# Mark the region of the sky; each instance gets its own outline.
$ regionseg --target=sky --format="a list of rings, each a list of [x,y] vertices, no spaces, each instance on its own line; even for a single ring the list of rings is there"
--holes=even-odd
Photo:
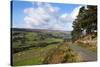
[[[73,4],[55,3],[41,2],[22,1],[13,1],[12,6],[12,27],[15,28],[15,27],[20,28],[24,28],[39,29],[45,29],[56,30],[60,30],[69,31],[73,30],[72,25],[73,21],[75,20],[77,15],[78,15],[79,10],[82,6],[83,5]]]

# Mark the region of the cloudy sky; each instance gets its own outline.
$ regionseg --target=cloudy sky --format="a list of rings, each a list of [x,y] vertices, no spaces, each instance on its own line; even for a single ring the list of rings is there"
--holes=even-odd
[[[20,1],[13,1],[12,8],[12,21],[13,19],[12,24],[13,26],[12,27],[22,28],[26,28],[39,29],[43,29],[58,30],[70,31],[74,28],[72,28],[72,24],[78,14],[79,10],[82,5],[70,4],[54,3],[40,2],[36,2]]]

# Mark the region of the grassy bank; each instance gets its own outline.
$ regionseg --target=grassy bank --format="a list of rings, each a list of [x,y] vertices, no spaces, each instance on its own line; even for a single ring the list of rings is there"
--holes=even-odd
[[[82,60],[81,59],[80,56],[68,47],[69,44],[64,42],[65,43],[61,43],[63,44],[57,46],[57,48],[53,49],[51,51],[50,50],[48,55],[47,53],[47,56],[44,61],[43,63],[47,64],[51,64],[64,63],[74,62],[78,62]]]

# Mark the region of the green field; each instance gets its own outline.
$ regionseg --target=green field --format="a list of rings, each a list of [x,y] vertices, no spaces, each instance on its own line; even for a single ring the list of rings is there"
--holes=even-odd
[[[79,61],[79,59],[76,60],[77,57],[75,57],[79,55],[74,56],[74,52],[70,49],[69,48],[67,43],[64,43],[64,38],[62,37],[57,36],[63,34],[60,32],[56,32],[56,35],[55,32],[44,33],[42,32],[13,32],[12,37],[12,58],[13,66],[29,65],[47,64],[57,63],[72,62]],[[68,57],[70,58],[65,58]],[[57,60],[58,61],[54,61],[56,60]],[[55,58],[59,58],[57,59]],[[56,59],[54,60],[52,59]]]
[[[55,48],[58,46],[56,45],[50,45],[46,47],[39,47],[35,48],[35,47],[28,49],[30,50],[19,52],[13,55],[13,59],[14,65],[31,65],[38,64],[42,64],[42,63],[45,58],[45,57],[49,50],[53,49],[51,48]]]

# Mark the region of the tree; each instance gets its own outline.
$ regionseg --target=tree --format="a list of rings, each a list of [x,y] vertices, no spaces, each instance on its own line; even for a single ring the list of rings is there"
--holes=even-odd
[[[87,5],[89,6],[84,6],[80,8],[79,13],[77,17],[73,23],[73,28],[72,35],[72,39],[75,39],[73,40],[80,38],[82,34],[82,31],[86,30],[86,34],[90,34],[96,31],[97,31],[97,6],[93,6]]]

